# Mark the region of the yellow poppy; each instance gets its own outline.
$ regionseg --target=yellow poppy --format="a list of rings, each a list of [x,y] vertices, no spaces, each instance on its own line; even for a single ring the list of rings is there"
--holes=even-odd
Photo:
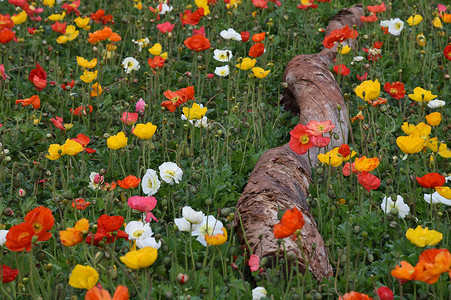
[[[402,151],[407,154],[412,154],[417,153],[423,149],[425,144],[424,140],[417,136],[411,135],[407,136],[401,136],[397,138],[396,142],[398,146],[401,150]]]
[[[120,257],[120,259],[128,268],[132,269],[136,269],[145,268],[151,266],[156,260],[158,256],[158,250],[152,247],[145,247],[138,250],[133,251],[129,251],[125,256]]]
[[[252,71],[254,75],[254,76],[261,79],[266,77],[270,72],[270,70],[266,70],[266,71],[263,69],[259,67],[254,67],[253,69],[252,67]]]
[[[107,139],[107,144],[108,148],[116,150],[125,147],[127,144],[128,138],[126,137],[125,136],[124,132],[120,132],[116,135],[112,136]]]
[[[411,26],[414,26],[419,24],[423,19],[424,18],[420,15],[413,15],[415,16],[411,16],[407,19],[407,23]]]
[[[56,42],[60,44],[64,44],[68,41],[71,41],[75,39],[79,35],[79,31],[75,29],[77,28],[76,27],[72,25],[70,25],[66,27],[66,32],[62,35],[57,38]]]
[[[47,158],[51,160],[56,160],[60,158],[61,156],[65,154],[63,148],[58,144],[51,144],[49,147],[48,151],[49,155],[46,155]]]
[[[60,14],[53,14],[48,17],[49,20],[54,21],[59,21],[63,20],[64,16],[65,18],[66,12],[64,11]]]
[[[196,103],[193,103],[192,107],[191,108],[183,107],[183,113],[185,117],[189,120],[198,120],[202,118],[206,113],[208,109],[206,108],[208,107],[202,107]]]
[[[73,270],[69,278],[69,285],[70,285],[75,288],[84,289],[89,289],[95,286],[99,278],[99,273],[93,268],[89,266],[85,266],[81,265],[78,264]]]
[[[77,154],[82,151],[83,151],[83,146],[79,143],[70,139],[67,139],[65,143],[61,147],[64,153],[69,155],[73,156]]]
[[[222,231],[223,229],[223,234],[218,233],[218,234],[212,236],[207,234],[205,236],[206,243],[210,245],[218,246],[224,244],[227,240],[228,236],[227,231],[223,226]]]
[[[147,140],[151,138],[154,134],[156,132],[157,126],[152,124],[152,123],[149,122],[145,124],[137,124],[135,128],[133,130],[133,134],[139,138],[142,139]]]
[[[408,240],[417,246],[421,247],[430,246],[434,245],[441,241],[443,237],[443,234],[434,230],[428,230],[427,226],[424,230],[420,225],[418,225],[415,230],[411,228],[407,229],[406,236]]]
[[[432,126],[438,126],[440,123],[442,119],[442,117],[440,112],[434,112],[426,116],[426,119],[428,124]]]
[[[11,17],[11,18],[16,26],[17,25],[24,23],[27,19],[27,15],[28,16],[26,12],[25,11],[21,11],[20,13],[16,15]]]
[[[427,102],[436,98],[437,96],[438,95],[433,95],[431,92],[424,89],[420,87],[416,87],[413,94],[409,94],[409,98],[415,101],[420,102]]]
[[[76,17],[78,18],[74,19],[75,22],[78,27],[87,30],[91,30],[89,29],[92,27],[88,26],[90,19],[89,17],[82,18],[80,17]]]
[[[90,69],[94,68],[97,64],[97,60],[98,59],[94,58],[90,61],[89,61],[83,57],[77,56],[77,61],[78,65],[86,69]]]
[[[253,59],[247,57],[242,59],[241,63],[240,63],[235,66],[242,70],[248,70],[254,67],[256,63],[256,59],[255,58]]]
[[[377,79],[374,81],[368,80],[364,81],[358,86],[356,87],[355,92],[358,97],[366,101],[368,101],[376,99],[380,94],[380,84],[378,80]]]
[[[86,83],[90,83],[91,82],[97,78],[97,75],[98,71],[93,72],[87,71],[85,68],[83,75],[80,76],[80,79]]]

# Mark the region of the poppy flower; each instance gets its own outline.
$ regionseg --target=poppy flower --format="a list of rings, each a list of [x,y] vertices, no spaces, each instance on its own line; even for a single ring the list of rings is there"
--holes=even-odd
[[[202,27],[201,27],[198,29],[193,29],[193,36],[197,34],[198,34],[202,35],[206,37],[205,28],[203,25]]]
[[[11,41],[15,38],[15,32],[14,32],[7,28],[2,28],[4,29],[0,29],[0,42],[1,44],[5,44]]]
[[[444,49],[443,53],[446,59],[447,58],[450,62],[451,60],[451,44],[450,44],[448,45],[444,48]]]
[[[431,246],[435,245],[440,242],[443,238],[443,234],[437,231],[433,230],[429,230],[427,227],[423,229],[422,226],[418,225],[415,229],[411,228],[407,230],[405,235],[408,240],[412,243],[419,247]]]
[[[158,252],[156,248],[150,247],[145,247],[138,250],[130,251],[124,256],[120,257],[120,259],[128,268],[135,269],[145,268],[151,266],[156,260],[158,256]]]
[[[265,0],[252,0],[252,4],[253,3],[255,7],[264,9],[268,8],[267,3],[267,1]]]
[[[355,163],[350,164],[348,161],[343,167],[342,172],[344,176],[350,176],[351,172],[354,174],[358,174],[359,173],[355,168]]]
[[[354,39],[358,37],[358,33],[357,31],[352,29],[347,25],[346,26],[340,29],[333,30],[329,35],[324,38],[323,43],[326,48],[330,49],[334,47],[335,43],[341,43],[346,40],[349,39]]]
[[[111,28],[107,26],[106,26],[101,30],[99,30],[89,34],[88,42],[92,44],[96,44],[102,41],[107,40],[111,42],[116,42],[121,41],[121,38],[117,33],[113,32]]]
[[[300,155],[306,154],[308,150],[314,146],[310,140],[311,136],[307,131],[306,126],[302,125],[303,124],[298,124],[294,129],[290,131],[291,139],[290,137],[289,146],[291,150]]]
[[[24,222],[22,223],[11,227],[6,237],[6,241],[5,245],[9,250],[14,251],[21,251],[25,249],[27,252],[31,252],[32,239],[35,233],[33,226],[29,223]]]
[[[87,106],[89,107],[80,106],[74,109],[71,108],[70,111],[73,114],[77,116],[82,115],[87,115],[87,112],[92,113],[93,109],[94,108],[90,105]]]
[[[257,255],[253,254],[252,254],[249,259],[248,265],[249,265],[251,272],[257,271],[259,268],[260,259]]]
[[[265,34],[267,33],[263,32],[261,33],[255,34],[252,36],[252,40],[257,43],[258,43],[264,40],[265,38]]]
[[[5,283],[11,282],[15,280],[15,279],[18,275],[19,271],[18,269],[13,269],[8,266],[4,264],[0,266],[0,271],[2,275],[2,282]]]
[[[381,56],[381,52],[380,48],[382,47],[383,43],[384,42],[375,42],[372,48],[363,48],[364,52],[368,53],[367,59],[370,61],[374,61],[375,63]]]
[[[363,117],[362,111],[358,111],[360,112],[355,116],[351,118],[351,121],[352,123],[357,120],[364,120],[364,115]]]
[[[158,221],[156,217],[151,212],[155,207],[157,203],[157,201],[155,197],[149,196],[147,197],[135,196],[134,197],[130,197],[127,202],[127,203],[132,209],[140,211],[144,213],[146,213],[145,221],[150,222],[152,218],[153,220]]]
[[[175,24],[171,24],[170,22],[166,22],[161,24],[156,25],[157,29],[163,34],[168,32],[172,32],[175,26]]]
[[[344,64],[334,65],[333,69],[335,73],[344,76],[346,76],[350,74],[350,70],[351,69],[347,68]]]
[[[320,136],[325,133],[329,132],[335,128],[335,125],[329,120],[325,120],[327,121],[309,121],[307,125],[306,124],[306,129],[307,133],[313,136]]]
[[[368,191],[376,189],[381,185],[381,182],[379,178],[365,171],[364,171],[358,174],[358,182]]]
[[[135,124],[139,116],[138,113],[126,112],[125,112],[121,115],[123,116],[119,119],[126,125],[130,125]]]
[[[60,239],[62,244],[68,247],[71,247],[76,245],[82,242],[83,240],[83,232],[89,230],[89,222],[87,219],[83,218],[78,221],[77,222],[74,227],[67,228],[65,231],[59,231]]]
[[[434,188],[437,186],[442,186],[446,183],[445,177],[437,173],[429,173],[421,177],[416,177],[417,182],[423,187],[426,188]]]
[[[194,95],[194,91],[195,93],[193,86],[190,86],[186,88],[183,88],[175,92],[168,90],[164,92],[164,96],[171,101],[165,101],[161,103],[161,106],[166,107],[170,112],[174,112],[178,106],[179,106],[189,100],[195,100]]]
[[[384,3],[383,3],[379,5],[369,6],[367,6],[367,8],[370,12],[374,13],[378,13],[383,12],[386,10],[386,7]]]
[[[63,124],[63,118],[56,116],[54,116],[56,117],[51,119],[51,120],[54,125],[58,128],[64,131],[66,130],[66,129]]]
[[[414,154],[420,152],[425,146],[425,140],[418,136],[414,135],[411,135],[407,136],[401,136],[396,139],[396,142],[401,151],[407,154]]]
[[[286,211],[278,224],[276,224],[273,231],[275,238],[282,239],[291,236],[297,230],[302,228],[305,222],[302,213],[295,207]]]
[[[360,172],[367,171],[365,172],[370,172],[374,170],[378,166],[380,162],[378,158],[376,157],[370,158],[366,158],[368,157],[365,156],[355,159],[355,169]]]
[[[371,16],[360,16],[360,20],[363,22],[368,23],[372,23],[377,21],[378,19],[376,15],[374,14],[369,15]]]
[[[107,140],[107,144],[108,148],[112,149],[117,150],[126,146],[128,141],[128,138],[126,137],[124,132],[120,132],[116,135],[110,136]]]
[[[396,278],[403,281],[408,281],[413,280],[414,276],[415,268],[409,263],[405,261],[400,261],[401,266],[397,265],[394,270],[391,271],[391,275]]]
[[[108,24],[110,21],[113,25],[114,24],[113,17],[112,15],[105,15],[105,11],[102,9],[100,9],[90,15],[90,19],[97,23],[97,24],[101,23],[104,25]]]
[[[103,92],[101,85],[97,82],[91,86],[92,89],[90,93],[90,97],[96,97],[100,96]],[[91,112],[92,110],[92,106],[90,106],[91,108]]]
[[[67,14],[75,13],[78,17],[80,15],[80,11],[78,9],[81,3],[80,0],[78,0],[70,3],[66,3],[62,5],[62,8],[65,9]]]
[[[65,83],[59,86],[65,91],[69,91],[74,87],[75,83],[75,81],[73,79],[69,82]]]
[[[441,113],[439,112],[433,112],[433,113],[426,115],[426,119],[428,124],[432,126],[437,126],[441,123],[442,117]]]
[[[161,68],[163,67],[165,63],[165,59],[159,56],[155,56],[153,59],[151,58],[148,59],[148,63],[149,65],[152,69]]]
[[[244,31],[240,33],[241,37],[241,39],[243,42],[247,42],[249,40],[250,36],[250,35],[249,31]]]
[[[137,187],[141,181],[142,180],[136,177],[137,176],[130,175],[128,176],[122,180],[117,180],[117,184],[121,187],[125,189],[133,189]]]
[[[391,83],[387,82],[384,86],[384,90],[392,97],[395,99],[403,99],[405,96],[405,91],[404,84],[401,82],[397,82]]]
[[[341,300],[371,300],[372,298],[365,294],[360,293],[353,291],[348,293],[347,293],[343,295],[343,297],[340,296],[338,299]]]
[[[57,21],[58,22],[56,22],[52,25],[51,26],[52,30],[59,33],[64,34],[66,33],[66,23],[67,22],[61,23]]]
[[[71,205],[72,207],[77,209],[78,210],[83,210],[90,206],[91,204],[91,202],[88,202],[86,201],[82,198],[78,198],[73,201],[72,201]]]
[[[363,82],[355,88],[355,94],[360,98],[366,101],[373,100],[380,96],[380,84],[378,80],[376,79],[375,81],[369,80],[367,80]]]
[[[21,103],[23,107],[24,106],[32,105],[33,109],[38,109],[42,106],[41,105],[40,99],[38,95],[33,95],[32,97],[24,99],[19,99],[15,101],[15,105]]]
[[[226,228],[223,227],[222,229],[223,233],[219,233],[215,235],[213,235],[205,234],[205,240],[208,245],[218,246],[224,244],[227,240],[228,237]]]
[[[34,84],[36,89],[39,91],[43,90],[46,87],[47,83],[47,74],[43,68],[37,63],[36,64],[36,68],[30,71],[29,78],[30,81]]]
[[[417,102],[428,102],[431,100],[435,99],[437,96],[432,94],[431,91],[426,90],[420,87],[416,87],[413,94],[408,94],[409,98]]]
[[[129,298],[129,294],[128,289],[126,286],[122,285],[118,285],[115,290],[115,292],[112,298],[109,292],[101,287],[97,287],[95,286],[90,289],[86,292],[85,299],[86,300],[128,300]]]
[[[53,226],[55,222],[52,212],[50,209],[43,206],[40,206],[28,212],[24,219],[25,223],[31,224],[33,228],[35,233],[38,237],[38,241],[45,241],[51,238],[52,234],[48,232]]]
[[[15,24],[13,20],[9,15],[10,14],[1,15],[0,13],[0,29],[11,29]]]
[[[199,52],[210,48],[211,46],[210,42],[209,41],[205,36],[198,34],[193,36],[186,39],[185,39],[184,43],[186,47],[197,52]]]
[[[258,57],[262,55],[264,53],[265,49],[264,44],[262,43],[257,43],[252,46],[249,51],[249,56],[254,57]]]
[[[71,139],[81,145],[82,145],[83,149],[84,150],[88,153],[95,153],[96,151],[96,150],[89,148],[85,147],[89,144],[90,140],[90,138],[85,135],[81,133],[76,136],[78,137]]]
[[[378,288],[376,292],[380,300],[392,300],[394,299],[393,295],[393,291],[391,291],[388,287],[384,286],[382,286]]]
[[[367,80],[368,74],[369,73],[365,72],[364,75],[356,75],[357,79],[361,82]]]
[[[308,2],[306,2],[304,0],[303,4],[305,2],[305,4],[298,5],[297,8],[302,9],[316,9],[318,6],[318,4],[314,4],[314,0],[308,0]]]
[[[78,264],[72,271],[70,276],[69,279],[69,285],[75,288],[84,289],[90,289],[94,287],[97,282],[99,278],[99,273],[93,268],[89,266],[85,266],[81,265]]]
[[[128,234],[121,230],[119,230],[122,226],[124,222],[124,217],[120,216],[111,216],[103,215],[98,218],[97,223],[97,230],[95,234],[89,233],[86,239],[86,244],[92,244],[96,246],[103,240],[107,244],[114,242],[116,239],[121,238],[128,240]]]
[[[192,14],[191,10],[185,10],[183,14],[180,14],[180,18],[182,25],[182,26],[189,25],[197,25],[202,17],[204,16],[204,10],[203,8],[199,8],[194,12]]]
[[[379,97],[375,100],[369,100],[368,103],[374,107],[376,107],[383,104],[387,103],[387,100],[388,99]]]
[[[420,254],[418,263],[415,267],[414,280],[422,281],[429,284],[433,284],[437,282],[441,274],[446,272],[450,272],[451,264],[451,255],[447,249],[427,249]]]

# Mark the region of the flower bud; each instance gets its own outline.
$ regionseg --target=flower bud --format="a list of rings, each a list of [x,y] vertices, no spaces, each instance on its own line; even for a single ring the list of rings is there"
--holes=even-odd
[[[187,283],[189,280],[189,276],[187,274],[179,273],[176,278],[177,282],[182,285]]]

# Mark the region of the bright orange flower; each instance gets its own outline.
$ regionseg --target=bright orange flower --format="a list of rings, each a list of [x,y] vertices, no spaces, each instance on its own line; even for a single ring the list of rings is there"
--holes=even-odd
[[[118,285],[120,286],[117,286],[114,294],[112,298],[110,294],[107,290],[96,286],[88,290],[85,296],[85,300],[128,300],[129,298],[128,288],[127,287],[123,285]]]
[[[391,271],[391,275],[396,278],[403,280],[412,280],[414,279],[414,275],[415,269],[412,265],[405,261],[402,261],[400,262],[401,266],[397,265],[394,270]]]
[[[21,103],[23,107],[24,106],[32,105],[33,109],[38,109],[42,106],[41,105],[40,99],[38,95],[34,95],[29,98],[23,99],[19,99],[15,101],[15,105]]]
[[[349,293],[346,293],[343,297],[339,297],[339,300],[371,300],[372,298],[365,294],[360,293],[353,291]]]
[[[378,166],[380,162],[378,158],[376,157],[372,158],[368,158],[365,156],[363,156],[363,157],[355,159],[355,169],[360,172],[364,171],[369,172],[373,171]]]
[[[48,232],[53,226],[55,222],[51,209],[41,206],[32,210],[25,216],[24,221],[32,225],[34,229],[35,233],[38,237],[38,241],[45,241],[51,238],[52,234]]]
[[[252,46],[249,51],[249,56],[254,57],[258,57],[262,55],[264,53],[265,49],[264,44],[262,43],[257,43]]]
[[[25,222],[11,227],[6,236],[6,241],[5,245],[9,250],[14,251],[21,251],[25,249],[27,252],[31,252],[32,239],[35,234],[34,227],[30,224]]]
[[[258,43],[264,40],[265,38],[265,34],[267,33],[263,32],[262,33],[254,34],[252,38],[252,39],[254,42]]]
[[[425,282],[429,284],[433,284],[437,282],[441,274],[447,272],[451,271],[451,255],[447,249],[427,249],[420,255],[418,264],[415,266],[414,279],[416,280]]]
[[[360,20],[363,22],[368,23],[376,22],[378,19],[376,15],[374,14],[373,14],[369,16],[360,16]]]
[[[6,29],[0,29],[0,42],[1,44],[5,44],[11,41],[15,38],[15,32],[14,32],[9,29],[5,28]]]
[[[437,173],[429,173],[421,177],[416,177],[418,184],[425,188],[434,188],[437,186],[442,186],[446,183],[445,177]]]
[[[334,47],[335,43],[337,43],[337,44],[341,43],[347,39],[354,39],[358,37],[358,33],[357,31],[352,29],[347,25],[346,26],[340,29],[333,30],[329,35],[324,38],[323,43],[326,48],[330,49]]]
[[[112,42],[114,42],[121,41],[121,37],[116,33],[114,33],[110,27],[106,26],[101,30],[99,30],[89,34],[88,42],[92,44],[95,44],[101,41],[108,40]]]
[[[84,219],[81,219],[76,223],[74,227],[70,228],[68,228],[64,231],[59,231],[61,243],[64,245],[69,247],[74,246],[82,242],[83,241],[83,237],[82,235],[83,231],[88,231],[89,229],[89,222],[87,219],[83,218]]]
[[[275,238],[280,239],[288,237],[292,235],[297,230],[302,228],[305,222],[302,213],[295,207],[286,211],[278,224],[276,224],[273,231]]]
[[[91,204],[91,202],[88,202],[86,201],[82,198],[78,198],[73,201],[72,201],[71,205],[72,207],[77,209],[78,210],[83,210],[90,206]]]
[[[367,6],[367,8],[370,12],[374,13],[378,13],[383,12],[386,10],[386,7],[384,3],[383,3],[379,5],[369,6]]]
[[[193,36],[186,39],[185,39],[184,43],[186,47],[192,50],[199,52],[210,48],[211,46],[210,41],[204,36],[200,34],[197,34]]]
[[[122,180],[117,180],[117,184],[121,187],[125,189],[132,189],[137,187],[141,181],[142,180],[136,177],[137,176],[129,175],[121,181]]]
[[[197,25],[202,17],[204,16],[204,10],[203,8],[199,8],[194,12],[192,14],[191,10],[185,10],[183,14],[180,14],[180,18],[182,25],[183,26],[187,25],[185,24],[192,25]]]
[[[155,56],[153,59],[151,58],[148,59],[148,63],[149,65],[152,69],[161,68],[164,66],[165,61],[166,60],[159,56]]]
[[[166,107],[170,112],[174,112],[178,106],[179,106],[189,100],[194,100],[195,102],[194,94],[195,92],[193,86],[190,86],[186,88],[183,88],[175,92],[168,90],[164,92],[164,96],[171,101],[165,101],[161,103],[161,106]]]

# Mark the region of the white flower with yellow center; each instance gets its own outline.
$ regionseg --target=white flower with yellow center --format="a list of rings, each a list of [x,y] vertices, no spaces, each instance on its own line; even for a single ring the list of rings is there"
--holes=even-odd
[[[126,73],[128,74],[132,71],[136,71],[140,69],[140,65],[138,61],[134,58],[132,57],[128,57],[123,60],[122,65],[124,68]]]
[[[190,207],[189,206],[185,206],[182,210],[182,218],[177,218],[173,220],[180,231],[190,232],[197,229],[201,224],[205,216],[203,212],[194,210]]]
[[[172,162],[166,162],[159,166],[160,175],[161,179],[172,186],[174,182],[178,184],[180,180],[182,180],[183,173],[182,169]]]
[[[214,72],[217,76],[221,76],[223,77],[229,75],[229,67],[230,66],[226,65],[221,67],[216,67]]]
[[[227,29],[229,30],[222,30],[220,33],[221,37],[225,39],[229,39],[237,41],[241,41],[241,35],[232,28]]]
[[[136,244],[138,248],[153,247],[151,248],[159,249],[161,246],[161,240],[157,242],[155,238],[150,236],[147,236],[136,240]]]
[[[395,36],[399,36],[404,27],[404,22],[398,18],[394,18],[396,19],[391,19],[388,25],[388,32],[393,35]]]
[[[136,40],[132,40],[133,43],[137,44],[139,48],[139,51],[140,53],[143,47],[147,47],[148,46],[150,42],[148,38],[147,37],[142,39]]]
[[[202,245],[207,246],[206,240],[205,239],[205,235],[207,234],[211,236],[213,236],[217,234],[223,234],[223,229],[222,231],[223,226],[222,222],[218,220],[214,217],[214,216],[210,215],[208,216],[204,216],[202,222],[199,227],[192,231],[191,235],[193,236],[197,236],[197,239]]]
[[[129,235],[129,239],[132,240],[136,240],[148,237],[151,237],[153,234],[149,224],[144,224],[143,222],[137,221],[132,221],[127,224],[125,228],[125,232]]]
[[[226,62],[230,61],[233,56],[232,52],[229,50],[221,50],[218,49],[214,50],[214,56],[213,58],[218,61],[222,62]]]
[[[160,181],[159,179],[156,171],[152,169],[148,169],[142,179],[142,189],[144,193],[148,196],[152,196],[153,195],[159,190],[160,186]]]

